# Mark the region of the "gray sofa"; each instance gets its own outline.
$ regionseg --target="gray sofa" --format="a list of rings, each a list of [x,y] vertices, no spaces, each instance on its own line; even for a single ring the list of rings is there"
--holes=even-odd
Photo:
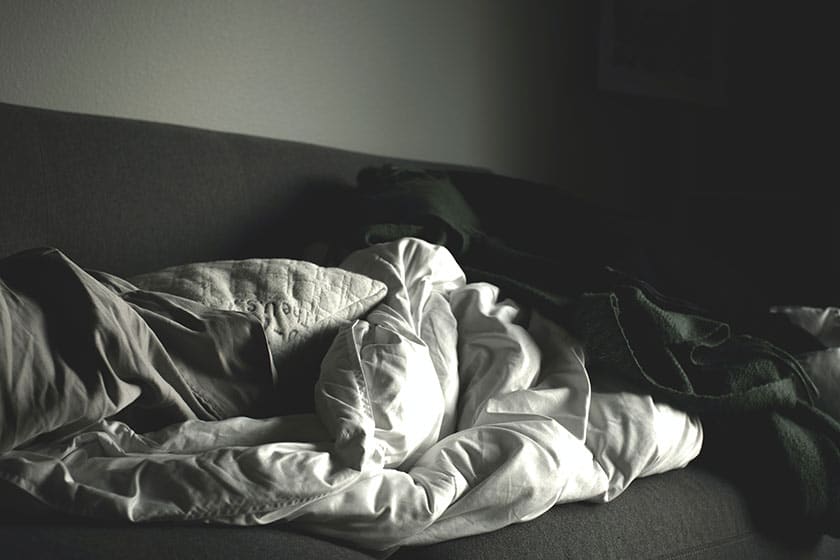
[[[34,246],[56,246],[83,266],[125,276],[180,263],[255,256],[301,257],[303,248],[324,224],[305,212],[309,202],[352,187],[357,173],[362,167],[390,162],[436,168],[451,167],[427,162],[408,162],[319,146],[138,121],[82,115],[0,104],[0,257]],[[238,528],[169,524],[136,526],[69,518],[45,511],[4,487],[0,536],[4,558],[318,558],[505,558],[695,559],[748,558],[840,558],[840,541],[811,534],[771,534],[761,529],[747,499],[734,484],[714,474],[700,462],[682,470],[640,480],[616,501],[605,505],[573,504],[556,507],[536,520],[492,533],[424,547],[406,547],[377,554],[296,532],[293,526]]]

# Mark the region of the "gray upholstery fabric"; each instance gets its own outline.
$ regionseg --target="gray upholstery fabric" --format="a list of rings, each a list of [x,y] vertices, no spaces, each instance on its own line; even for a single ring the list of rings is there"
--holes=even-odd
[[[121,119],[80,115],[0,104],[0,256],[36,246],[55,245],[83,266],[126,276],[181,263],[250,256],[294,256],[323,219],[299,212],[308,200],[329,201],[328,192],[352,187],[356,173],[364,166],[384,163],[386,158],[303,144]],[[757,531],[738,489],[695,467],[636,482],[618,501],[604,505],[573,504],[557,507],[536,520],[493,533],[422,548],[403,547],[394,558],[622,558],[840,558],[840,542],[808,540],[781,545]],[[366,558],[352,549],[272,527],[242,529],[169,525],[143,526],[113,526],[95,522],[27,521],[0,522],[0,556],[12,558],[312,558]],[[442,166],[414,161],[430,168]]]
[[[753,523],[746,503],[735,487],[697,466],[691,465],[684,469],[635,481],[625,494],[609,504],[576,503],[558,506],[531,522],[507,527],[490,534],[455,540],[426,547],[402,547],[393,558],[409,560],[448,558],[462,559],[511,558],[534,560],[547,558],[617,560],[642,559],[769,559],[840,558],[840,541],[827,540],[822,545],[815,536],[780,535],[775,539],[759,531]]]
[[[274,528],[245,528],[180,526],[176,525],[134,526],[76,525],[68,524],[51,526],[27,524],[0,526],[0,558],[16,558],[78,560],[144,560],[168,558],[213,560],[256,559],[323,560],[333,558],[352,560],[372,560],[373,556],[319,539]]]
[[[0,257],[32,246],[57,246],[80,265],[122,275],[151,271],[173,264],[249,256],[264,250],[279,256],[295,248],[294,227],[317,227],[312,223],[300,223],[295,211],[302,197],[316,198],[325,190],[351,186],[362,166],[382,164],[385,158],[305,144],[122,119],[73,114],[0,104]]]

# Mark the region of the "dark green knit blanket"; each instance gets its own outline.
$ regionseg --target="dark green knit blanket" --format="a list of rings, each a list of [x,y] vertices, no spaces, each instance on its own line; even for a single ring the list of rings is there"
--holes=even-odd
[[[602,375],[623,375],[637,383],[641,390],[701,418],[706,434],[700,461],[738,483],[755,507],[757,519],[773,530],[825,533],[840,537],[840,424],[813,406],[814,386],[789,349],[748,332],[734,332],[728,322],[694,303],[662,295],[650,284],[618,271],[581,250],[567,251],[562,245],[574,240],[551,239],[552,224],[543,224],[545,233],[523,236],[527,221],[491,219],[492,226],[486,226],[484,210],[495,206],[503,217],[505,206],[514,202],[520,210],[532,202],[535,219],[549,221],[552,210],[531,190],[486,193],[496,199],[469,198],[445,173],[384,167],[362,170],[350,204],[352,220],[332,235],[333,254],[337,259],[352,249],[411,235],[446,246],[457,258],[471,281],[488,281],[501,287],[504,294],[561,322],[585,344],[588,371],[595,381]]]

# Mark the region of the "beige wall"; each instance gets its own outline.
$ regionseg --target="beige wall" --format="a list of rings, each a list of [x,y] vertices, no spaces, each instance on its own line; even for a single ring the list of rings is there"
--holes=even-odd
[[[526,0],[84,0],[72,1],[0,0],[0,101],[87,113],[122,116],[310,142],[369,152],[489,167],[502,173],[548,182],[568,183],[581,178],[580,115],[573,100],[584,28],[569,2]]]

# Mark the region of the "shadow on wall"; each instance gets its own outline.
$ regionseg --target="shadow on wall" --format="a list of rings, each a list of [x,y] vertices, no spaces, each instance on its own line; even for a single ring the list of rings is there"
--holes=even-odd
[[[745,206],[798,200],[813,207],[814,200],[824,199],[827,184],[836,184],[836,173],[829,165],[828,146],[820,140],[828,132],[829,76],[831,50],[822,45],[833,35],[817,29],[830,20],[827,13],[795,12],[767,3],[757,7],[748,2],[635,0],[631,2],[601,0],[598,17],[598,85],[593,129],[605,151],[592,150],[607,169],[599,181],[616,187],[616,203],[635,206],[649,213],[671,212],[685,208],[690,200],[703,199],[706,209],[735,196]]]
[[[302,141],[397,157],[450,162],[492,169],[499,173],[548,183],[614,206],[648,212],[667,210],[686,193],[735,191],[787,193],[796,188],[824,182],[826,147],[812,139],[824,120],[813,107],[827,106],[815,100],[832,68],[824,45],[834,34],[815,29],[828,15],[793,13],[771,5],[699,0],[574,0],[521,2],[478,0],[455,2],[366,2],[288,0],[275,3],[183,2],[60,4],[21,1],[3,8],[0,26],[0,101],[87,113],[113,115]],[[670,80],[678,95],[652,95],[638,84],[636,92],[598,86],[606,39],[613,69],[649,69],[656,76],[677,65],[689,76],[720,76],[721,61],[725,63],[726,106],[699,103],[686,83]],[[605,36],[605,22],[612,21],[613,35]],[[726,5],[723,15],[706,7]],[[707,65],[706,49],[716,51]]]

